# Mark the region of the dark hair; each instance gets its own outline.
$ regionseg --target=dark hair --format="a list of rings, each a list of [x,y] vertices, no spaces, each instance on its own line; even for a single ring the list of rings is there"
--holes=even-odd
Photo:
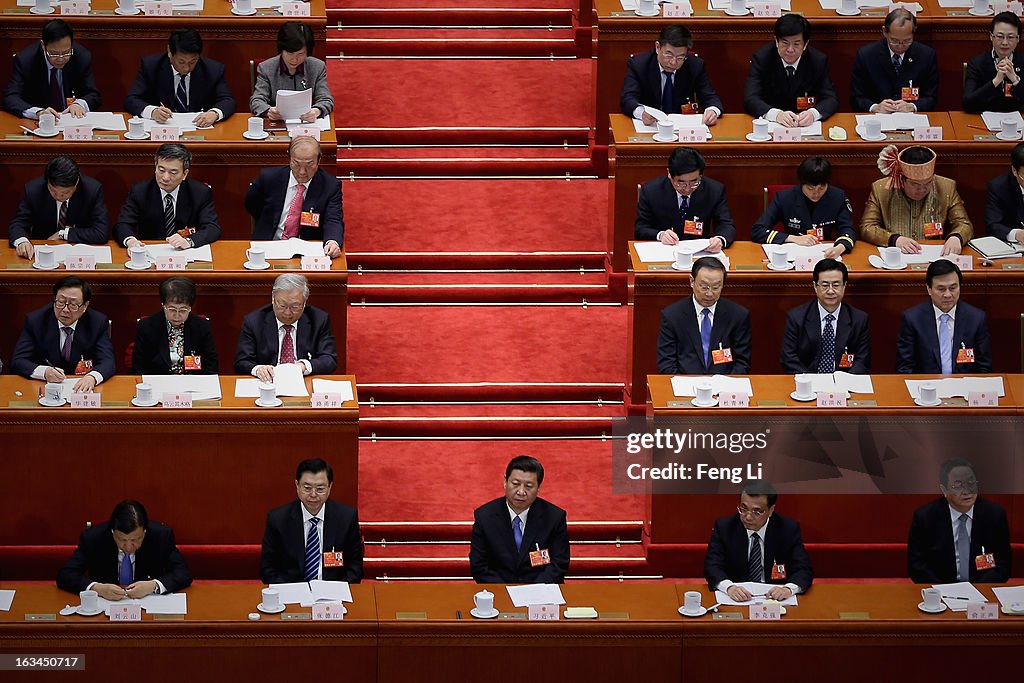
[[[722,272],[723,278],[727,277],[727,270],[724,264],[718,258],[706,256],[700,258],[693,262],[691,269],[691,276],[695,279],[701,269],[712,269]]]
[[[333,470],[327,462],[320,458],[312,458],[301,461],[296,470],[296,481],[299,481],[304,473],[317,474],[322,472],[326,472],[329,483],[333,483]]]
[[[812,156],[803,160],[797,169],[797,174],[798,180],[801,185],[814,185],[829,184],[831,177],[831,165],[828,160],[820,156]]]
[[[657,42],[662,46],[667,45],[674,47],[685,47],[689,49],[693,47],[693,41],[691,33],[684,26],[676,24],[671,24],[662,28]]]
[[[1012,166],[1015,170],[1019,170],[1024,164],[1024,142],[1020,142],[1015,146],[1011,152],[1011,162]]]
[[[515,457],[506,465],[505,476],[506,481],[510,477],[513,470],[536,474],[538,487],[542,484],[544,476],[544,469],[539,460],[530,456],[520,455]]]
[[[161,303],[165,304],[169,302],[176,303],[182,303],[192,306],[196,298],[196,285],[194,281],[189,278],[182,276],[172,276],[161,283],[159,289]]]
[[[133,500],[124,500],[116,505],[111,514],[108,525],[111,532],[116,531],[123,533],[130,533],[140,528],[148,530],[148,517],[145,508],[140,502]]]
[[[917,145],[905,149],[900,155],[901,160],[909,164],[924,164],[930,161],[936,157],[936,153],[928,147]]]
[[[811,29],[809,21],[801,15],[792,13],[781,16],[775,23],[774,28],[775,39],[778,40],[800,34],[806,42],[810,39]]]
[[[91,289],[86,281],[80,277],[76,276],[65,276],[55,283],[52,289],[52,296],[55,298],[61,289],[70,288],[81,288],[83,295],[83,301],[88,302],[91,297]]]
[[[178,29],[170,33],[168,40],[168,48],[172,54],[201,54],[203,49],[203,42],[199,33],[192,29]]]
[[[958,278],[958,281],[961,285],[963,279],[961,271],[957,265],[948,259],[939,259],[929,264],[926,273],[926,285],[930,288],[935,277],[946,275],[955,272]]]
[[[285,51],[292,52],[296,52],[305,47],[308,56],[312,56],[314,44],[314,36],[312,31],[309,26],[304,23],[296,21],[289,21],[282,25],[279,30],[277,36],[277,49],[279,53]]]
[[[693,148],[687,147],[680,147],[673,150],[668,159],[668,171],[670,176],[674,177],[686,173],[690,173],[694,171],[699,171],[702,175],[705,168],[705,161],[703,156],[700,152]]]
[[[43,27],[41,31],[41,39],[44,45],[54,43],[66,37],[73,39],[73,29],[67,22],[61,19],[54,19],[47,22]]]
[[[183,169],[186,170],[190,168],[192,158],[192,154],[183,144],[177,143],[163,143],[157,150],[154,157],[156,162],[163,160],[180,160],[183,165]]]
[[[904,24],[908,21],[912,23],[912,32],[916,32],[917,24],[916,16],[911,12],[904,8],[900,7],[893,10],[886,15],[884,22],[884,27],[887,33],[894,23]]]
[[[819,275],[824,272],[839,271],[842,273],[844,283],[848,282],[848,268],[844,263],[832,258],[823,258],[816,263],[813,272],[813,282],[817,283]]]
[[[746,493],[750,497],[767,496],[767,505],[769,508],[775,505],[778,497],[777,492],[771,484],[761,479],[746,479],[740,487],[740,494]]]
[[[75,161],[66,155],[61,155],[55,157],[48,162],[44,174],[44,178],[47,183],[56,187],[66,188],[75,186],[79,182],[80,176],[79,168]]]
[[[1019,33],[1022,28],[1021,20],[1012,12],[1007,11],[996,14],[991,21],[990,26],[990,31],[994,31],[996,24],[1000,23],[1009,24],[1015,27]]]
[[[951,471],[956,468],[961,467],[965,467],[971,470],[972,474],[975,474],[973,466],[968,460],[961,458],[950,458],[941,464],[939,476],[939,483],[944,487],[948,486],[948,478]]]

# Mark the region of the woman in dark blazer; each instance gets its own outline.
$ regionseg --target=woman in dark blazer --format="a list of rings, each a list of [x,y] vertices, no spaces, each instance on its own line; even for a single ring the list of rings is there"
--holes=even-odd
[[[162,311],[139,321],[132,356],[132,371],[141,374],[218,374],[218,362],[210,321],[190,313],[196,297],[196,285],[191,279],[176,275],[160,284]]]

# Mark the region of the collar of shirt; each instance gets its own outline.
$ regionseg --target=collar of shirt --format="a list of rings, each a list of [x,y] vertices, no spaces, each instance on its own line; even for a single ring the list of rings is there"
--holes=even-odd
[[[297,180],[292,172],[290,172],[289,177],[288,190],[290,191],[300,184]],[[309,181],[304,182],[306,183],[300,183],[308,189]]]
[[[277,324],[279,339],[282,338],[284,325],[275,315],[275,320]],[[293,330],[293,335],[298,334],[297,331],[299,321],[292,324]],[[293,336],[293,342],[297,344],[297,339]]]
[[[528,514],[531,508],[528,508],[522,512],[517,514],[508,504],[506,500],[506,506],[510,516],[509,521],[510,524],[514,523],[514,519],[516,516],[520,517],[522,525],[522,529],[525,530]]]
[[[118,567],[122,563],[125,555],[124,550],[118,549],[117,559],[118,561]],[[135,553],[128,554],[132,564],[134,567],[135,561]]]
[[[65,326],[59,319],[55,319],[58,327],[58,332],[60,332]],[[65,327],[70,327],[74,331],[76,331],[77,325],[80,319]]]
[[[173,77],[176,76],[183,80],[187,87],[190,83],[190,78],[192,71],[186,74],[182,74],[179,72],[172,66],[172,79],[176,88],[178,82]]]
[[[949,506],[950,516],[951,514],[951,519],[954,529],[955,529],[957,525],[962,514],[967,514],[969,522],[973,522],[973,506],[964,513],[956,510],[951,506]]]
[[[940,323],[940,319],[943,314],[943,312],[939,309],[933,305],[933,311],[935,318],[936,325]],[[952,323],[955,323],[956,313],[956,305],[947,313],[950,317]]]
[[[841,309],[841,302],[834,312],[829,313],[818,301],[817,306],[823,331],[826,320],[825,321],[826,316],[830,315],[834,316],[835,321],[834,325],[837,326]]]
[[[904,53],[900,55],[901,59],[901,64],[907,61],[907,55],[908,54]],[[896,55],[896,54],[891,48],[889,49],[890,55],[890,61],[891,63],[893,59]]]
[[[698,325],[700,324],[702,316],[702,310],[706,307],[699,303],[695,297],[691,297],[694,305],[697,317]],[[713,324],[718,301],[714,305],[707,307],[710,311],[711,324]]]
[[[770,516],[759,530],[755,531],[744,529],[747,533],[748,537],[748,548],[749,546],[750,538],[753,534],[757,534],[759,536],[763,552],[766,535],[766,531],[767,527],[770,522]]]
[[[283,76],[294,76],[288,70],[287,65],[282,57],[279,61],[279,74]],[[305,61],[304,61],[297,66],[294,77],[304,76]]]
[[[176,206],[178,193],[181,187],[180,183],[173,191],[169,193],[160,188],[161,200],[161,204],[165,203],[165,198],[169,195],[172,199],[172,203]]]
[[[311,518],[315,517],[319,520],[318,527],[319,532],[322,539],[322,531],[324,520],[324,514],[326,503],[320,507],[320,509],[315,516],[309,513],[305,506],[300,503],[300,507],[302,515],[304,527],[308,527]]]
[[[791,64],[787,64],[784,59],[780,56],[780,60],[782,63],[784,69],[789,66],[794,67],[795,71],[798,71],[799,65],[802,58],[802,54],[795,62]]]

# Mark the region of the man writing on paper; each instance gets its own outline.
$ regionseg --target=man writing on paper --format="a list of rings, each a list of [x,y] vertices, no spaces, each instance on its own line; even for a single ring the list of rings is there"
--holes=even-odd
[[[73,29],[63,19],[54,19],[43,25],[40,41],[25,48],[15,55],[12,76],[4,92],[4,109],[15,116],[37,120],[40,114],[49,113],[59,118],[63,113],[75,118],[80,118],[100,107],[101,98],[93,77],[91,65],[91,53],[81,45],[73,43]]]
[[[72,243],[103,244],[109,240],[109,225],[102,187],[96,179],[81,175],[78,165],[70,157],[62,155],[53,158],[48,162],[43,176],[27,182],[16,214],[9,225],[9,242],[19,257],[30,259],[35,255],[32,240],[60,240]]]
[[[748,582],[776,584],[764,596],[779,601],[808,590],[813,580],[813,570],[804,546],[799,522],[775,513],[777,493],[769,483],[756,479],[750,479],[741,484],[739,504],[735,514],[715,520],[704,563],[704,573],[710,589],[723,591],[736,601],[749,601],[755,596],[745,588],[734,584]]]
[[[938,483],[943,497],[921,507],[914,514],[907,545],[909,576],[914,583],[951,583],[961,581],[976,583],[1001,583],[1009,580],[1012,556],[1006,512],[1001,506],[978,496],[979,483],[971,463],[964,459],[954,458],[942,463]]]
[[[231,116],[235,111],[236,103],[224,78],[224,65],[202,56],[203,42],[201,36],[192,29],[178,29],[169,34],[167,54],[150,55],[142,59],[138,73],[125,99],[125,110],[136,116],[164,123],[175,113],[199,112],[191,121],[198,128],[210,127],[216,122]]]
[[[344,232],[341,184],[336,177],[319,168],[321,154],[320,143],[309,136],[293,138],[289,146],[289,166],[264,169],[248,188],[245,201],[246,210],[254,218],[253,240],[269,240],[297,238],[304,240],[322,240],[324,253],[332,259],[341,256]]]
[[[736,238],[736,229],[729,210],[724,185],[716,180],[704,177],[705,161],[701,153],[690,147],[681,147],[674,150],[669,157],[667,175],[647,182],[640,189],[635,226],[635,239],[640,240],[657,240],[665,244],[676,244],[679,240],[710,239],[706,251],[714,253],[728,247]]]
[[[142,598],[148,595],[175,592],[191,585],[192,575],[183,557],[177,549],[173,530],[158,522],[150,522],[143,504],[133,500],[125,500],[116,505],[108,522],[87,529],[81,534],[78,547],[58,574],[57,583],[59,588],[76,594],[84,590],[95,590],[102,598],[113,601],[125,598]]]
[[[1024,143],[1018,143],[1011,152],[1011,167],[1008,172],[993,179],[987,184],[985,219],[988,233],[1006,242],[1019,244],[1024,243]]]
[[[912,254],[921,252],[920,241],[926,239],[944,239],[942,255],[960,254],[963,247],[973,238],[973,227],[953,179],[935,175],[936,154],[931,148],[917,145],[905,148],[898,153],[895,145],[887,145],[879,154],[878,167],[887,177],[873,182],[861,221],[861,238],[874,245],[899,247],[903,253]]]
[[[978,114],[985,111],[1012,112],[1024,109],[1024,88],[1021,84],[1021,71],[1024,66],[1024,57],[1016,51],[1020,38],[1022,25],[1020,19],[1012,12],[1001,12],[993,17],[990,26],[991,49],[968,60],[964,84],[963,107],[966,112]]]
[[[109,336],[109,321],[106,316],[90,308],[91,289],[83,279],[76,276],[67,276],[58,281],[52,288],[53,302],[27,316],[13,355],[10,372],[26,377],[47,382],[63,382],[67,377],[80,376],[72,390],[78,392],[88,392],[115,373],[114,353]]]
[[[826,119],[838,110],[838,100],[829,71],[828,59],[824,54],[809,46],[811,29],[808,20],[797,14],[786,14],[777,20],[774,27],[775,41],[760,48],[752,57],[744,97],[744,108],[751,116],[764,118],[786,127],[806,127],[817,121]]]
[[[870,370],[870,334],[868,314],[843,302],[848,276],[846,264],[827,257],[816,264],[813,271],[813,285],[816,297],[816,302],[804,304],[788,311],[779,362],[787,373],[818,373],[831,374],[838,370],[858,374],[868,374]]]
[[[221,237],[221,231],[211,189],[203,183],[188,177],[192,158],[191,152],[180,143],[165,143],[158,148],[155,157],[154,177],[136,184],[131,188],[114,227],[114,238],[126,249],[144,245],[142,240],[164,240],[176,249],[181,250],[213,243]]]
[[[650,106],[669,114],[702,114],[702,122],[707,125],[714,125],[723,112],[722,101],[708,79],[704,62],[700,57],[689,53],[693,46],[693,40],[689,31],[681,25],[668,25],[663,28],[653,50],[629,58],[625,78],[620,97],[620,106],[623,114],[642,120],[645,125],[653,125],[657,119],[644,111],[644,105]]]
[[[749,311],[741,306],[721,297],[726,277],[726,268],[716,257],[702,257],[694,262],[691,270],[690,283],[693,294],[663,309],[657,349],[658,372],[662,374],[747,374],[750,370],[751,346],[751,329]]]
[[[570,565],[570,550],[565,511],[538,496],[544,477],[544,468],[537,459],[520,454],[507,464],[503,483],[505,495],[475,509],[469,560],[473,578],[478,583],[562,583]]]
[[[303,275],[288,273],[277,277],[272,288],[272,303],[245,315],[235,358],[235,373],[250,374],[265,382],[273,382],[275,365],[298,363],[302,368],[303,374],[329,374],[337,368],[337,352],[329,314],[324,311],[307,304],[309,293],[308,281]]]
[[[946,259],[940,259],[930,264],[926,274],[926,287],[930,300],[903,311],[897,343],[896,371],[900,373],[921,374],[985,373],[992,372],[992,356],[985,312],[965,302],[959,301],[962,284],[962,273],[957,265]]]
[[[935,49],[914,41],[917,24],[915,15],[902,7],[890,11],[884,22],[882,39],[858,50],[853,68],[851,82],[851,104],[853,111],[885,114],[900,112],[934,111],[938,90],[938,71]]]

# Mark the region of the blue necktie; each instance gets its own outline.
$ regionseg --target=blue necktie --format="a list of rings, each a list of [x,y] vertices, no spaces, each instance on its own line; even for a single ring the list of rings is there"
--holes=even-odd
[[[702,308],[702,319],[700,327],[700,331],[704,362],[706,367],[710,366],[708,362],[711,336],[710,308]]]
[[[830,374],[835,372],[835,334],[833,324],[835,318],[833,314],[828,314],[825,319],[825,326],[822,334],[821,351],[817,372],[819,373]]]
[[[521,549],[523,539],[522,526],[522,519],[517,515],[513,521],[513,530],[514,540],[517,552]]]
[[[679,209],[682,221],[685,222],[689,207],[689,203],[690,199],[689,196],[681,196],[681,200],[679,205]]]
[[[902,59],[901,55],[894,54],[892,60],[893,66],[898,79],[901,66]]]
[[[184,76],[178,74],[178,85],[176,90],[177,110],[179,112],[188,112],[187,97],[184,80]]]
[[[673,74],[667,72],[663,72],[665,76],[665,82],[662,95],[662,111],[667,114],[673,113]]]
[[[133,583],[133,569],[130,555],[128,553],[124,553],[120,568],[119,577],[119,584],[123,586],[129,585]]]
[[[305,565],[304,580],[308,582],[316,579],[318,574],[320,557],[319,554],[319,538],[317,527],[319,519],[315,517],[310,519],[311,525],[307,537],[305,553]]]
[[[958,578],[959,581],[970,581],[969,567],[970,551],[970,535],[967,528],[967,522],[969,518],[966,513],[962,513],[958,520],[957,538],[956,545],[957,550]]]
[[[952,345],[950,324],[951,318],[948,314],[944,313],[940,316],[939,339],[941,370],[941,374],[952,374]]]

